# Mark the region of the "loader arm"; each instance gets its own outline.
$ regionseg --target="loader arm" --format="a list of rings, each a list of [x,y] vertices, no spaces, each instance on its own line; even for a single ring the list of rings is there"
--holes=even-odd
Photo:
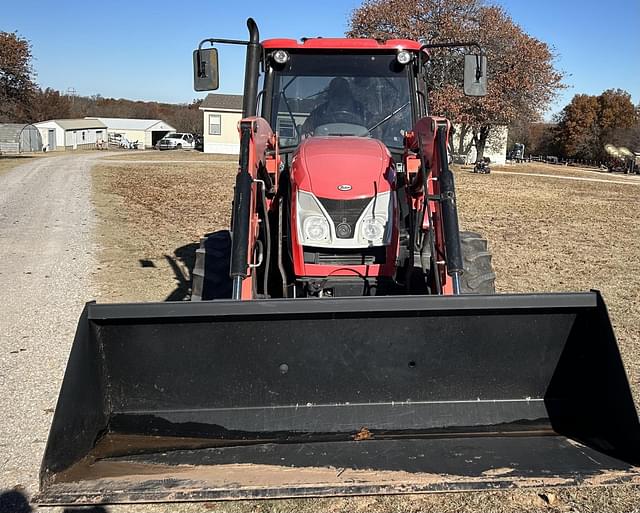
[[[416,225],[421,231],[423,237],[428,237],[431,243],[431,269],[436,270],[432,274],[430,286],[435,293],[452,294],[460,294],[459,278],[463,271],[454,178],[448,164],[447,145],[451,124],[446,118],[428,116],[419,120],[412,131],[406,134],[405,141],[404,168],[413,171],[409,186],[413,197],[413,208],[417,215]],[[408,158],[418,155],[418,160],[411,165]]]
[[[278,161],[276,137],[267,121],[259,116],[242,119],[239,124],[240,140],[240,152],[238,172],[235,186],[231,225],[232,239],[230,274],[233,281],[232,298],[238,300],[248,300],[256,297],[255,268],[270,253],[271,249],[258,240],[260,221],[258,199],[266,190],[272,180],[268,168],[273,166],[268,164],[268,159]]]

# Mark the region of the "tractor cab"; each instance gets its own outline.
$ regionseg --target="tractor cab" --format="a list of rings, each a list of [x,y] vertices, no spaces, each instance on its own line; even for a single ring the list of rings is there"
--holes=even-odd
[[[373,40],[323,39],[306,39],[300,43],[293,40],[268,40],[262,43],[266,53],[262,114],[279,136],[280,149],[284,154],[296,148],[308,137],[361,137],[377,139],[394,153],[402,153],[404,133],[411,130],[416,120],[426,114],[426,105],[417,99],[426,97],[421,89],[425,81],[416,80],[428,56],[415,41],[394,40],[383,43]]]

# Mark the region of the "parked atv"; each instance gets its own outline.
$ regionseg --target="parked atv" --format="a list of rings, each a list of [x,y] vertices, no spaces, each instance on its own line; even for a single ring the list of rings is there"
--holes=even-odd
[[[489,157],[485,157],[480,160],[476,162],[474,167],[473,169],[473,173],[485,174],[489,174],[491,172],[490,167],[490,159]]]

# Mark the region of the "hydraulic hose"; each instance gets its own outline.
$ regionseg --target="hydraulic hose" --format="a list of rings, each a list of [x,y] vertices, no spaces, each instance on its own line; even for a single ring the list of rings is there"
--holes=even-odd
[[[456,200],[453,174],[449,168],[447,155],[446,140],[447,131],[444,123],[437,128],[437,144],[439,161],[441,170],[439,179],[446,254],[447,272],[452,278],[454,294],[460,294],[460,277],[463,272],[463,267]]]
[[[251,138],[252,123],[248,122],[241,124],[241,143],[240,148],[239,171],[236,177],[234,196],[232,219],[233,230],[230,275],[233,282],[232,298],[237,300],[241,299],[241,289],[242,281],[248,276],[249,231],[252,195],[252,178],[248,171],[249,159],[249,149]]]
[[[418,135],[420,166],[420,170],[422,179],[423,195],[423,201],[422,210],[420,218],[420,229],[424,224],[424,220],[428,215],[429,225],[429,233],[428,237],[429,241],[431,257],[431,263],[430,268],[433,276],[436,294],[442,294],[442,289],[437,260],[433,217],[429,208],[429,201],[428,178],[431,172],[428,168],[424,154],[422,138]],[[420,252],[420,259],[421,265],[424,270],[424,237],[422,237],[419,250]]]

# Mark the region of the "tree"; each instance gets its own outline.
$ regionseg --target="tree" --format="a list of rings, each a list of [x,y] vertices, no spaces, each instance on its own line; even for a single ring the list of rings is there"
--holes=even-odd
[[[51,88],[47,88],[43,90],[39,89],[34,93],[29,110],[29,121],[35,122],[53,119],[60,119],[69,118],[71,114],[71,101],[69,97],[61,94],[60,92]]]
[[[630,94],[625,91],[618,89],[610,89],[603,92],[598,98],[599,112],[600,141],[602,148],[606,143],[611,143],[615,145],[623,145],[626,141],[626,134],[636,125],[638,120],[636,110],[631,100]]]
[[[525,119],[518,119],[509,126],[507,148],[512,149],[515,143],[521,143],[525,145],[525,155],[559,156],[562,155],[557,138],[557,125],[552,123],[538,122],[530,122]]]
[[[203,132],[203,113],[199,109],[202,102],[201,98],[193,101],[188,105],[184,105],[174,106],[171,112],[167,112],[165,119],[179,131],[202,134]]]
[[[31,65],[31,49],[30,42],[14,33],[0,32],[0,122],[18,122],[27,121],[29,106],[36,88],[33,79],[34,74]]]
[[[558,128],[562,145],[564,156],[572,158],[585,159],[592,159],[596,157],[596,152],[600,138],[600,131],[598,123],[599,107],[597,97],[584,94],[579,94],[574,96],[570,103],[562,110]]]
[[[611,140],[616,142],[612,143],[618,146],[623,146],[636,151],[640,150],[640,103],[635,108],[635,121],[630,128],[616,128],[611,131]]]
[[[430,43],[460,41],[476,41],[482,46],[488,58],[489,93],[485,98],[465,98],[462,89],[462,66],[464,50],[432,50],[428,81],[430,110],[435,114],[446,116],[461,125],[461,132],[472,132],[478,158],[482,157],[492,126],[496,124],[508,124],[519,116],[537,121],[562,86],[562,73],[554,68],[554,56],[547,44],[526,34],[506,13],[501,7],[485,5],[479,0],[366,0],[364,4],[352,12],[348,37],[372,37],[377,39],[406,38]]]
[[[610,89],[597,96],[582,94],[575,95],[570,102],[561,112],[559,116],[558,132],[564,155],[570,158],[593,160],[605,160],[607,155],[604,149],[605,144],[622,145],[634,145],[634,134],[639,121],[638,112],[634,106],[628,93],[618,89]]]

